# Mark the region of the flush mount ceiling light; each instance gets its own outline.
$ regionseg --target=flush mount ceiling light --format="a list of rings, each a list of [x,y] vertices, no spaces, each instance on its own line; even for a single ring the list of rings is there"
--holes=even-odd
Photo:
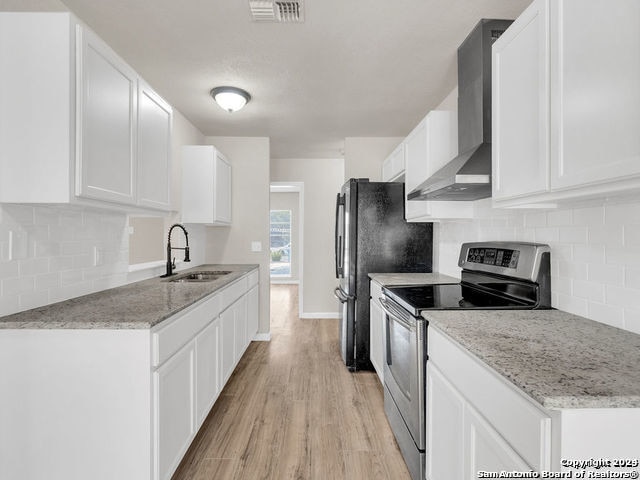
[[[249,93],[242,89],[236,87],[226,86],[214,87],[210,92],[211,95],[215,101],[220,107],[229,112],[234,112],[241,109],[250,101],[251,97]]]

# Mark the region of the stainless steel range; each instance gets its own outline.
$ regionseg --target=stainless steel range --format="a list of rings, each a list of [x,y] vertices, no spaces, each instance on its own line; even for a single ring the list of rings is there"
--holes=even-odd
[[[484,310],[501,309],[551,309],[550,262],[550,248],[546,245],[523,243],[493,242],[463,243],[458,264],[462,268],[461,283],[384,287],[380,302],[386,313],[386,342],[384,372],[384,402],[386,414],[413,480],[423,480],[425,475],[425,461],[426,433],[425,376],[428,353],[426,349],[427,321],[420,316],[422,312],[430,310],[480,309]]]

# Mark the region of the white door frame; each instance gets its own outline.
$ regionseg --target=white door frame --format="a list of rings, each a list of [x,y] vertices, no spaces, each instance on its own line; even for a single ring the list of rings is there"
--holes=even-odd
[[[299,200],[298,210],[299,208],[299,224],[298,228],[299,232],[298,237],[298,276],[299,314],[300,318],[303,313],[303,278],[304,240],[304,182],[270,182],[270,193],[298,193]]]

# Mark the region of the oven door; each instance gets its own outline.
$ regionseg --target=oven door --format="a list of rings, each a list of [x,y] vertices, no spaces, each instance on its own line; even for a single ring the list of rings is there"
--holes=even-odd
[[[425,408],[425,346],[426,320],[419,318],[415,318],[411,314],[387,299],[381,297],[380,302],[386,314],[385,326],[386,330],[386,355],[384,367],[384,378],[385,384],[405,423],[418,449],[424,450],[426,441]]]

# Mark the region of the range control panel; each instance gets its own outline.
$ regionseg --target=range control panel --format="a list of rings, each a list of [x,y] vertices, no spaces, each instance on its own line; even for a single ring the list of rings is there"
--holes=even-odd
[[[497,248],[469,248],[466,261],[472,263],[488,265],[493,265],[506,268],[516,269],[518,265],[518,261],[520,256],[520,251],[516,250]]]

